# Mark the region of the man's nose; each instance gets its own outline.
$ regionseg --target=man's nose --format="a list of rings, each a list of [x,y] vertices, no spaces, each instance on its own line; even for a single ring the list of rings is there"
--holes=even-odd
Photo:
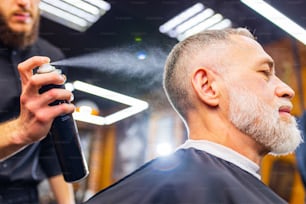
[[[18,5],[26,8],[30,7],[31,3],[32,0],[16,0]]]
[[[277,82],[278,84],[275,90],[277,96],[281,97],[285,97],[291,99],[294,97],[295,93],[293,89],[288,85],[284,82],[280,80],[280,79],[276,77],[277,78]]]

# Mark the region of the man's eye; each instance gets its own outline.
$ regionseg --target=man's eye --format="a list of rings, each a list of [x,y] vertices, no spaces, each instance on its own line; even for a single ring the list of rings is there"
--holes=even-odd
[[[271,74],[270,70],[261,70],[260,72],[264,74],[266,76],[270,76]]]

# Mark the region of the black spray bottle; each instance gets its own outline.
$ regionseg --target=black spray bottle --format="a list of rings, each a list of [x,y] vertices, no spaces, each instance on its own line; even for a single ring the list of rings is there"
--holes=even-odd
[[[70,182],[75,182],[80,180],[84,178],[89,174],[88,169],[86,161],[81,147],[79,135],[76,124],[73,118],[72,114],[67,114],[56,117],[54,120],[51,129],[51,133],[53,141],[56,151],[61,167],[65,181]],[[47,73],[55,71],[61,73],[61,69],[57,69],[53,66],[49,64],[44,64],[38,68],[37,73],[40,74]],[[42,93],[49,90],[53,88],[64,88],[64,85],[55,85],[51,84],[42,87],[38,92]],[[55,101],[49,105],[57,105],[61,103],[67,103],[67,101]]]

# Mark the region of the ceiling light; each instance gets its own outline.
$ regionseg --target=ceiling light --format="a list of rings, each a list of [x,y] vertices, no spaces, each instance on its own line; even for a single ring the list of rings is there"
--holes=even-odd
[[[112,91],[99,87],[83,82],[79,81],[75,81],[73,84],[74,89],[104,98],[117,102],[130,106],[117,112],[111,114],[105,117],[88,114],[83,114],[80,112],[73,112],[73,116],[75,120],[86,122],[98,125],[108,125],[138,113],[148,108],[148,103],[146,102],[129,96]]]
[[[178,40],[182,40],[192,35],[200,32],[204,30],[209,29],[209,28],[217,23],[222,21],[223,20],[223,16],[220,14],[216,14],[202,22],[191,28],[185,32],[177,36]]]
[[[99,8],[96,7],[81,0],[63,0],[61,1],[68,3],[66,4],[73,5],[75,9],[76,8],[82,9],[87,12],[94,15],[98,15],[99,13]]]
[[[223,19],[223,20],[219,22],[208,28],[208,30],[217,29],[224,29],[232,26],[230,25],[232,24],[230,20],[228,19]]]
[[[262,0],[240,0],[249,7],[254,10],[285,31],[303,43],[306,44],[306,33],[305,29],[300,26],[286,16],[270,5],[264,1]]]
[[[99,115],[99,109],[98,105],[94,102],[90,100],[84,99],[86,100],[81,100],[79,101],[75,104],[76,108],[76,112],[79,112],[85,115]]]
[[[211,9],[205,9],[205,10],[198,14],[193,18],[192,18],[185,22],[179,25],[175,30],[176,34],[179,33],[185,32],[188,29],[198,24],[206,19],[210,17],[214,14],[214,11]]]
[[[187,9],[171,19],[165,23],[166,24],[161,25],[159,29],[161,33],[166,33],[173,29],[174,28],[178,25],[185,21],[196,14],[204,9],[204,5],[202,3],[198,3],[193,6]]]
[[[87,2],[98,7],[99,8],[106,11],[110,10],[111,7],[109,3],[105,1],[101,0],[85,0],[85,2]]]
[[[137,55],[137,59],[142,60],[146,59],[147,57],[147,53],[144,51],[139,51],[135,54]]]
[[[110,9],[110,4],[102,0],[41,0],[40,5],[41,15],[44,17],[73,29],[83,32],[87,29],[93,24],[103,15]]]
[[[231,27],[231,20],[224,18],[221,14],[217,13],[210,8],[205,8],[202,3],[198,3],[193,6],[179,14],[159,27],[160,32],[166,34],[171,37],[176,38],[180,41],[191,35],[195,34],[202,31],[206,29],[211,29],[212,27],[216,29],[220,29],[224,28]],[[218,26],[216,25],[222,22],[224,22]]]

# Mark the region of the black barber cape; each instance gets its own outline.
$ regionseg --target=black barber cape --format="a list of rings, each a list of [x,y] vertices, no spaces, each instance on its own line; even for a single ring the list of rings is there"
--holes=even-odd
[[[170,156],[166,157],[162,157],[151,161],[134,172],[116,183],[100,192],[86,202],[88,204],[231,204],[281,204],[286,202],[276,194],[257,178],[249,173],[231,163],[200,150],[190,148],[188,149],[180,149]]]
[[[297,165],[304,185],[306,188],[306,143],[304,142],[300,144],[295,153],[297,162]],[[299,127],[299,128],[304,139],[305,141],[306,131],[306,112],[304,112],[298,121]]]

